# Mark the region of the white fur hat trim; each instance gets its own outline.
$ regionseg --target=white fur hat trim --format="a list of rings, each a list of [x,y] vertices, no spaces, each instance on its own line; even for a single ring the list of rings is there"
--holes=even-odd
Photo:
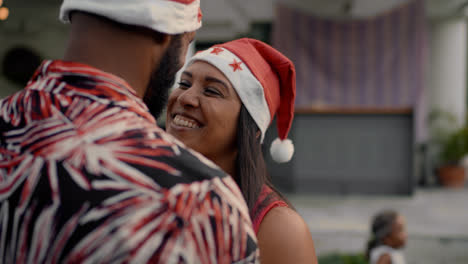
[[[186,4],[179,1],[169,0],[64,0],[60,10],[60,19],[64,22],[70,22],[69,15],[71,11],[76,10],[83,11],[102,16],[123,24],[146,27],[162,33],[171,34],[177,34],[195,31],[201,27],[201,20],[199,14],[200,0],[196,0],[190,3]]]

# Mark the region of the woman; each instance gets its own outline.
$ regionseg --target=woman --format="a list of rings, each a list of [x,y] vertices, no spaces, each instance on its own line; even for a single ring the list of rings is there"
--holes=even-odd
[[[262,263],[317,263],[313,242],[308,228],[303,220],[273,186],[268,176],[261,148],[266,130],[276,114],[279,139],[275,140],[271,148],[273,158],[279,162],[286,162],[292,157],[293,149],[291,141],[286,138],[292,124],[295,94],[295,69],[291,61],[274,49],[261,41],[250,39],[241,39],[218,45],[198,53],[191,59],[181,76],[179,87],[173,91],[169,98],[166,125],[167,131],[214,162],[234,178],[242,191],[248,205],[259,245]]]

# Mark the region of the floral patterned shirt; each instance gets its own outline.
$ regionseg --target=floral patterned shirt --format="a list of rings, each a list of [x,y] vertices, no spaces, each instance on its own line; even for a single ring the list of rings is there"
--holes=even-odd
[[[125,81],[115,76],[83,64],[60,61],[44,61],[25,89],[0,101],[0,263],[227,263],[258,263],[257,243],[246,205],[235,182],[212,163],[179,142],[159,128],[143,103]]]

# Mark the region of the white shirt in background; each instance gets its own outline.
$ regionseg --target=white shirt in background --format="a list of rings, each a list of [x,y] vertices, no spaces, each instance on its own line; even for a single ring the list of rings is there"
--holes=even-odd
[[[370,264],[376,264],[380,257],[384,254],[389,254],[391,261],[392,264],[406,264],[406,262],[402,251],[388,246],[382,245],[371,250],[370,255]]]

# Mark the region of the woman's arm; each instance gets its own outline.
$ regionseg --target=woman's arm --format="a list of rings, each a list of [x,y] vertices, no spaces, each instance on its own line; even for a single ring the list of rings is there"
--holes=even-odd
[[[313,240],[308,227],[301,216],[291,209],[286,207],[275,207],[269,211],[262,221],[257,235],[258,239],[258,244],[260,251],[260,259],[262,264],[287,263],[311,263],[316,264],[317,262]]]

